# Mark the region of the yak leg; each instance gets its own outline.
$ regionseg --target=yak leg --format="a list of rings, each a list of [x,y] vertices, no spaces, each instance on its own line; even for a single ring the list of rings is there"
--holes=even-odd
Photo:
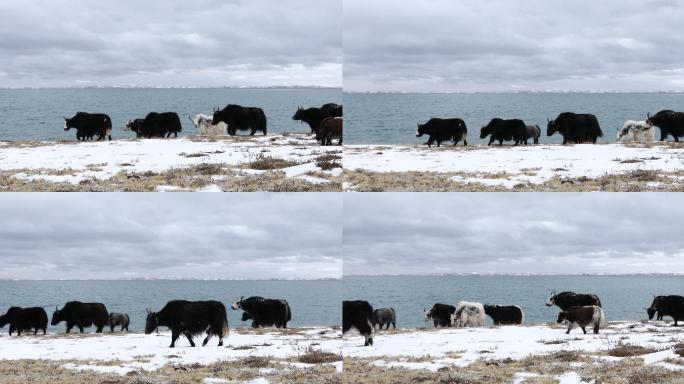
[[[434,142],[434,140],[431,136],[428,141],[425,143],[429,146],[427,147],[431,147]]]
[[[191,347],[195,347],[195,344],[192,338],[192,335],[189,333],[184,333],[189,342],[191,346]]]
[[[48,328],[44,328],[42,329],[43,331],[43,335],[46,335],[46,329]]]
[[[175,347],[175,343],[179,337],[180,336],[180,332],[175,330],[172,330],[172,341],[170,347],[170,348],[174,348]]]
[[[491,137],[490,140],[488,144],[488,146],[492,146],[491,145],[494,141],[493,137],[492,139]]]
[[[68,334],[70,333],[73,326],[74,325],[68,324],[67,323],[66,332]]]
[[[210,339],[211,339],[212,335],[211,333],[208,333],[202,344],[203,347],[206,346]]]
[[[598,323],[594,324],[594,334],[598,334],[599,333],[599,329],[600,325],[601,324]]]
[[[570,322],[570,323],[566,332],[566,334],[569,334],[570,332],[574,327],[574,322]]]
[[[580,327],[582,330],[585,335],[586,333],[586,328],[584,326],[580,326]]]
[[[38,329],[39,328],[34,328],[34,333],[33,334],[34,336],[37,335]]]
[[[251,129],[251,131],[250,136],[254,136],[256,133],[256,129]]]
[[[97,333],[102,333],[103,329],[104,326],[98,326],[96,332]]]

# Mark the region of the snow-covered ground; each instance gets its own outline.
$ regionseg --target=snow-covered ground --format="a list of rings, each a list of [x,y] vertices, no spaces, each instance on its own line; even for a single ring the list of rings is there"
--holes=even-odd
[[[308,134],[287,134],[249,137],[226,137],[211,139],[197,137],[170,139],[120,140],[108,142],[82,142],[56,143],[52,142],[22,143],[0,142],[0,171],[17,171],[14,178],[30,181],[36,180],[77,184],[89,180],[107,180],[118,174],[142,174],[146,172],[160,172],[203,164],[220,164],[244,175],[256,175],[266,172],[242,167],[262,157],[279,159],[296,162],[294,166],[281,169],[287,178],[299,178],[308,183],[327,183],[326,179],[311,177],[306,173],[315,172],[328,173],[333,176],[341,174],[341,170],[323,171],[314,162],[318,156],[331,152],[340,153],[341,147],[322,147]]]
[[[308,328],[306,329],[290,329],[283,332],[277,331],[231,330],[222,347],[217,347],[218,339],[214,337],[206,347],[200,347],[203,337],[198,337],[198,347],[191,348],[184,336],[178,341],[174,349],[169,348],[170,340],[170,333],[166,332],[148,335],[133,333],[92,335],[64,334],[41,336],[8,337],[4,332],[0,337],[0,360],[19,360],[24,359],[62,361],[76,360],[80,363],[67,362],[63,367],[76,370],[91,370],[103,373],[115,373],[123,375],[135,371],[154,371],[167,364],[184,365],[197,363],[205,365],[221,361],[229,361],[254,356],[261,356],[280,360],[294,358],[305,353],[309,347],[326,352],[341,354],[341,331],[330,328]],[[289,367],[306,368],[306,363],[288,363]],[[341,362],[335,364],[341,370]]]
[[[461,184],[478,183],[489,186],[501,186],[509,188],[522,183],[541,184],[557,176],[570,179],[584,177],[593,178],[639,170],[652,170],[668,173],[684,171],[684,147],[657,143],[652,146],[635,147],[617,143],[596,145],[588,144],[561,146],[563,145],[547,145],[490,147],[479,145],[464,147],[460,146],[456,147],[429,148],[423,146],[377,145],[346,145],[342,163],[345,170],[362,170],[370,172],[408,172],[461,173],[452,177],[453,181]]]
[[[672,370],[683,370],[684,366],[675,365],[664,362],[667,358],[679,358],[671,348],[674,344],[684,341],[684,335],[680,330],[669,325],[661,324],[633,322],[617,322],[611,324],[597,335],[590,333],[585,335],[578,327],[568,335],[565,334],[566,327],[540,325],[536,326],[510,326],[481,328],[400,330],[387,332],[379,331],[374,335],[374,345],[370,347],[363,347],[363,337],[351,333],[344,336],[343,349],[345,358],[360,358],[373,360],[375,365],[381,367],[397,367],[435,371],[447,367],[466,367],[478,361],[509,359],[518,360],[532,356],[545,355],[563,351],[576,351],[608,361],[622,359],[601,354],[620,344],[635,345],[656,349],[659,351],[641,356],[645,364],[658,364]],[[418,362],[414,359],[428,357]]]

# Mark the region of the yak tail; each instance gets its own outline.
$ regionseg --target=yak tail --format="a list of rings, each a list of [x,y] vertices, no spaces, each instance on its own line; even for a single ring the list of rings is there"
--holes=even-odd
[[[600,327],[605,327],[606,325],[606,321],[605,314],[602,308],[600,307],[595,307],[598,308],[598,322]]]
[[[229,335],[229,331],[227,313],[225,306],[221,305],[219,309],[219,313],[221,317],[222,321],[222,324],[220,332],[221,332],[221,337],[226,337]]]

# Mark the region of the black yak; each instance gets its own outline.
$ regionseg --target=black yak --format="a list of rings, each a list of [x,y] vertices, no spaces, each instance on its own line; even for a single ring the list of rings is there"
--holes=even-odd
[[[520,307],[515,305],[509,306],[495,305],[485,304],[484,307],[485,314],[489,316],[493,321],[493,325],[519,325],[523,323],[524,317],[524,313]]]
[[[563,135],[563,146],[569,142],[579,144],[592,141],[595,144],[598,138],[603,136],[598,120],[595,115],[589,114],[577,114],[569,112],[563,112],[554,120],[548,120],[547,129],[547,136],[551,136],[556,133]]]
[[[514,145],[523,144],[527,145],[528,139],[527,127],[523,121],[518,119],[512,119],[506,120],[498,118],[494,118],[485,126],[481,128],[480,138],[483,139],[490,135],[489,145],[498,140],[500,147],[504,141],[514,141]]]
[[[677,326],[679,320],[684,319],[684,297],[677,295],[669,295],[667,296],[656,296],[647,311],[650,320],[652,319],[657,312],[660,320],[665,315],[671,316],[674,320],[674,326]]]
[[[452,323],[452,316],[456,311],[456,307],[451,305],[437,303],[429,310],[424,310],[424,321],[427,322],[432,320],[435,327],[451,327]]]
[[[668,135],[671,135],[678,142],[680,137],[684,136],[684,113],[670,110],[663,110],[652,116],[647,113],[647,123],[659,128],[661,132],[661,136],[660,141],[665,141]]]
[[[169,138],[173,133],[175,138],[182,130],[182,125],[179,116],[174,112],[161,112],[163,113],[151,112],[143,119],[137,119],[128,122],[125,128],[127,130],[135,132],[138,138],[152,138],[154,137]]]
[[[300,106],[292,118],[293,120],[307,123],[311,129],[311,133],[318,133],[322,121],[330,117],[342,117],[343,113],[342,106],[334,103],[324,104],[321,108],[314,107],[305,109]]]
[[[223,346],[223,339],[228,333],[228,324],[226,308],[221,302],[215,301],[196,301],[174,300],[168,302],[160,312],[154,312],[148,310],[145,327],[145,334],[149,334],[153,332],[160,326],[168,327],[172,333],[172,339],[170,348],[174,348],[177,340],[181,334],[185,335],[192,347],[196,347],[192,337],[205,333],[208,334],[201,345],[205,346],[213,335],[218,336],[219,340],[218,346]]]
[[[287,324],[291,319],[291,310],[289,304],[286,300],[276,299],[266,299],[257,296],[244,299],[244,296],[230,307],[234,310],[241,309],[244,311],[242,319],[245,321],[251,319],[253,328],[268,327],[287,328]]]
[[[75,326],[79,328],[80,333],[84,333],[84,328],[92,326],[96,326],[96,333],[101,333],[104,327],[109,324],[109,318],[107,308],[101,303],[84,303],[76,301],[72,301],[65,304],[62,309],[55,309],[50,324],[54,326],[63,321],[66,322],[66,333],[70,333],[71,329]]]
[[[343,301],[343,333],[346,333],[353,328],[355,328],[364,336],[365,340],[364,346],[373,345],[373,308],[367,301],[358,300],[354,301]]]
[[[416,137],[421,137],[428,134],[429,138],[426,144],[430,147],[436,142],[438,147],[440,147],[442,142],[447,141],[452,141],[454,146],[458,144],[458,142],[463,141],[465,147],[467,144],[467,128],[465,123],[463,120],[456,118],[449,119],[431,118],[427,123],[423,124],[418,123],[417,127]]]
[[[257,131],[261,131],[265,136],[267,133],[267,121],[265,113],[261,108],[251,107],[244,107],[237,105],[228,105],[222,110],[215,110],[212,119],[212,123],[216,125],[222,122],[226,124],[228,134],[232,136],[236,135],[238,130],[242,131],[251,130],[250,135],[255,135]]]
[[[333,139],[338,139],[338,145],[343,145],[343,118],[339,117],[332,117],[324,119],[321,123],[320,128],[316,135],[316,140],[320,142],[322,146],[331,146]]]
[[[600,307],[602,306],[600,300],[596,294],[578,294],[567,291],[556,294],[554,291],[550,296],[545,305],[550,307],[555,305],[564,310],[573,306],[583,306],[596,305]]]
[[[44,336],[46,334],[48,319],[46,311],[40,307],[23,308],[17,307],[10,307],[4,315],[0,316],[0,328],[2,328],[9,323],[9,335],[12,336],[13,332],[16,331],[18,336],[21,336],[22,332],[28,332],[32,329],[35,336],[39,330],[42,330]]]
[[[96,134],[98,136],[97,140],[99,141],[104,140],[107,136],[110,141],[112,140],[112,122],[110,117],[105,114],[93,114],[82,112],[78,112],[74,117],[70,118],[63,117],[65,121],[64,128],[65,132],[75,127],[76,131],[77,140],[81,141],[92,140]]]

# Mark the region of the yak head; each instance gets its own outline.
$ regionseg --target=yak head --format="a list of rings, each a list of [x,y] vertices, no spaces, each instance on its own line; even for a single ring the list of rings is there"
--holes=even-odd
[[[309,110],[303,108],[303,106],[298,106],[298,108],[294,115],[292,116],[292,120],[299,121],[305,121],[309,116]]]
[[[60,322],[64,320],[62,317],[62,312],[56,307],[55,306],[55,310],[53,313],[51,321],[51,325],[55,326],[56,325],[60,323]]]
[[[7,314],[0,316],[0,328],[2,328],[9,323],[9,319]]]
[[[553,291],[545,304],[546,306],[550,307],[556,304],[556,293],[557,292]]]
[[[565,320],[566,322],[567,315],[568,314],[564,311],[560,311],[557,318],[557,323],[563,323]]]
[[[433,318],[433,313],[432,309],[430,310],[428,310],[424,308],[424,321],[427,322],[431,321]]]
[[[232,304],[231,308],[234,310],[237,310],[242,308],[242,303],[244,299],[244,296],[242,296],[239,300]]]
[[[155,331],[158,327],[158,320],[157,313],[153,312],[149,309],[147,309],[147,313],[145,327],[145,334],[150,334]]]
[[[489,125],[485,126],[484,125],[481,129],[480,135],[480,139],[484,139],[485,138],[492,133]]]
[[[547,120],[547,136],[551,136],[557,132],[557,129],[555,125],[556,124],[554,120],[551,120],[550,118],[548,119]]]
[[[419,123],[418,122],[417,127],[416,137],[421,137],[426,133],[424,128],[425,126],[425,124],[421,124]]]
[[[66,118],[68,117],[63,117],[64,119],[64,130],[66,131],[70,130],[73,126],[72,125],[72,119]]]
[[[658,310],[660,309],[662,300],[662,296],[654,296],[654,298],[650,307],[649,308],[645,308],[649,317],[649,320],[652,320]]]

